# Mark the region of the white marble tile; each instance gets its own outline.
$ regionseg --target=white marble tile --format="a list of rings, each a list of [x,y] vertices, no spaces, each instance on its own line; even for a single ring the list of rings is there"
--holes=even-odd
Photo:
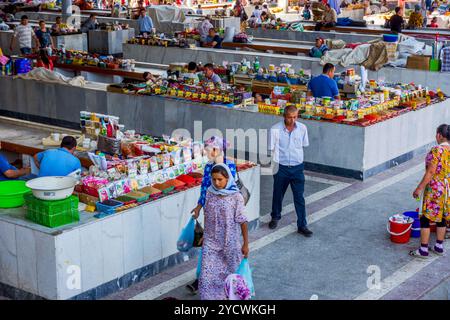
[[[143,235],[143,243],[144,265],[148,265],[161,259],[162,259],[162,249],[161,234],[162,230],[161,225],[161,206],[162,200],[159,200],[147,205],[143,206],[142,211]]]
[[[37,261],[36,259],[37,271],[37,280],[39,296],[49,299],[57,299],[57,282],[56,259],[56,237],[48,234],[43,233],[38,231],[34,231],[36,246],[36,253]]]
[[[118,214],[111,217],[105,218],[102,222],[101,242],[102,246],[103,266],[104,282],[108,282],[121,276],[124,274],[124,262],[123,239],[123,228],[122,215]]]
[[[101,230],[102,230],[101,223],[92,223],[80,228],[80,240],[82,285],[82,291],[84,292],[98,286],[103,283],[103,274],[104,270],[102,253]]]
[[[184,198],[183,193],[178,193],[167,198],[162,202],[161,209],[161,231],[162,249],[162,253],[163,257],[167,257],[178,252],[176,247],[176,243],[180,232],[183,227],[187,223],[188,219],[182,219],[188,214],[185,212],[192,210],[187,208],[183,206],[183,202]]]
[[[142,215],[143,209],[142,205],[126,212],[122,213],[123,223],[124,247],[124,274],[128,273],[137,269],[143,267],[144,260],[143,237],[143,220]]]
[[[80,234],[79,229],[73,229],[57,236],[56,241],[56,263],[57,269],[56,269],[58,288],[58,299],[67,299],[82,293],[81,253],[80,244]]]
[[[33,230],[19,226],[15,226],[16,234],[17,251],[18,271],[18,288],[20,289],[38,295],[37,278],[37,267],[36,246],[34,234]]]
[[[18,275],[17,254],[16,246],[15,225],[1,221],[0,224],[0,282],[16,287],[18,286]]]

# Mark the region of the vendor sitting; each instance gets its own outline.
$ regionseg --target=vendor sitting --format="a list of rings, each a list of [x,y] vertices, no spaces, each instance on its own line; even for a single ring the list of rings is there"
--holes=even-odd
[[[0,156],[0,181],[7,180],[12,180],[29,175],[31,173],[31,169],[28,167],[20,169],[18,169],[9,163],[6,158],[1,155]]]
[[[73,155],[74,151],[76,150],[77,142],[75,138],[71,136],[65,136],[62,140],[60,148],[56,149],[51,149],[38,153],[34,156],[34,160],[36,165],[39,170],[39,177],[50,176],[66,176],[71,173],[81,168],[81,164],[79,159]]]
[[[328,28],[335,27],[337,22],[337,14],[335,9],[331,8],[330,4],[326,4],[326,7],[324,12],[323,13],[323,17],[322,21],[318,22],[315,27],[316,32],[317,31],[321,31],[322,27]]]
[[[61,33],[62,26],[61,17],[56,17],[56,21],[55,22],[51,27],[51,29],[52,33],[56,33],[57,34]]]
[[[307,95],[316,97],[314,98],[330,97],[338,100],[340,99],[339,92],[336,81],[333,79],[335,70],[335,66],[330,63],[326,63],[323,68],[323,72],[321,75],[314,77],[309,81],[307,89],[308,89]]]
[[[204,67],[204,75],[206,79],[207,80],[211,81],[215,84],[221,84],[222,82],[220,77],[214,72],[214,68],[212,64],[211,63],[207,63]]]
[[[317,37],[319,38],[316,38],[315,46],[311,48],[310,52],[309,53],[310,56],[313,57],[321,58],[329,49],[325,43],[325,41],[323,38]]]
[[[199,82],[199,78],[197,72],[197,64],[194,62],[189,62],[187,69],[187,72],[181,74],[181,78],[186,82],[191,83],[196,86]]]
[[[421,6],[419,5],[415,5],[415,7],[414,12],[412,12],[408,21],[408,29],[417,29],[422,27],[423,25],[423,21],[424,19],[420,11],[421,11]]]
[[[222,48],[221,44],[223,40],[216,32],[215,28],[210,28],[208,38],[207,36],[206,41],[203,45],[204,47],[221,48]]]
[[[87,20],[81,25],[81,32],[86,33],[90,30],[93,30],[97,29],[98,25],[97,21],[96,16],[95,14],[91,14]]]

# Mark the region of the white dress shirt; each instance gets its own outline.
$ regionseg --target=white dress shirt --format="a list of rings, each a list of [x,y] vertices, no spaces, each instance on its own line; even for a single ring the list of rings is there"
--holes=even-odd
[[[273,159],[275,162],[285,166],[295,166],[303,163],[304,159],[303,147],[309,146],[307,127],[303,124],[299,122],[295,122],[295,129],[291,132],[288,131],[283,120],[273,126],[270,131],[270,150],[272,151]]]

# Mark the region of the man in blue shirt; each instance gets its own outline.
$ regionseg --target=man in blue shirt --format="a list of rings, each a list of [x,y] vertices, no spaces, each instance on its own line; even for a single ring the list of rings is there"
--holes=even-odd
[[[206,47],[218,48],[222,48],[221,44],[223,40],[219,35],[217,35],[215,28],[210,28],[208,37],[206,39],[206,43],[203,45]]]
[[[73,155],[77,145],[77,142],[75,138],[71,136],[65,136],[61,143],[61,148],[57,149],[52,149],[41,152],[35,155],[34,158],[36,165],[39,169],[39,177],[50,176],[66,176],[71,173],[81,168],[80,160]]]
[[[316,98],[329,97],[333,99],[340,100],[339,92],[336,81],[333,79],[334,75],[335,69],[334,65],[330,63],[326,63],[323,68],[323,74],[312,78],[308,84],[308,89],[307,96],[313,96]]]
[[[0,156],[0,181],[7,180],[11,180],[19,178],[30,174],[31,173],[31,169],[29,167],[27,168],[18,169],[11,165],[9,163],[6,158],[1,155]]]
[[[212,81],[215,85],[219,85],[223,82],[222,81],[219,75],[217,75],[214,71],[214,67],[211,63],[207,63],[204,67],[204,73],[205,79],[208,81]]]
[[[270,129],[270,149],[274,163],[277,170],[274,176],[273,193],[271,219],[268,227],[275,230],[281,217],[283,198],[288,187],[290,184],[293,193],[295,209],[297,216],[297,226],[298,232],[306,237],[310,237],[312,233],[307,227],[304,193],[305,176],[304,175],[304,157],[303,148],[309,146],[307,127],[303,124],[297,121],[298,117],[298,111],[296,107],[291,105],[286,107],[284,111],[284,121],[280,121]]]
[[[148,15],[147,17],[146,11],[145,9],[141,9],[140,14],[140,16],[138,20],[140,35],[146,35],[151,33],[155,31],[154,28],[152,20]]]

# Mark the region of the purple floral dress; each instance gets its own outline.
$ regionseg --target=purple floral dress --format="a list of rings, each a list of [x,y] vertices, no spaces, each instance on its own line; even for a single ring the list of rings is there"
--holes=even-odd
[[[436,171],[432,179],[425,189],[424,193],[422,213],[431,221],[436,222],[440,222],[444,220],[450,220],[450,199],[449,195],[450,189],[450,149],[440,146],[436,146],[431,149],[426,158],[426,164],[427,168],[431,164],[436,165]]]
[[[226,299],[225,288],[225,281],[227,276],[236,272],[243,257],[241,251],[241,234],[240,225],[248,221],[243,213],[244,209],[244,201],[242,195],[238,192],[228,196],[220,196],[207,192],[204,210],[204,239],[202,251],[202,262],[201,271],[199,279],[199,290],[201,300],[222,300]]]

